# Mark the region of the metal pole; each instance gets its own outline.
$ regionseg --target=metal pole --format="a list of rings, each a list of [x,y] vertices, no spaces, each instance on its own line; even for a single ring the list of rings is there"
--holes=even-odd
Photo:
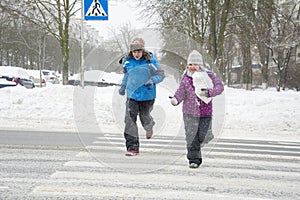
[[[42,89],[42,72],[41,70],[43,70],[45,66],[45,58],[46,54],[45,56],[46,44],[45,42],[46,38],[46,33],[43,32],[43,52],[42,56],[43,54],[41,65],[40,72],[40,86]]]
[[[83,32],[84,25],[83,20],[84,22],[84,0],[81,0],[81,54],[80,52],[81,57],[80,61],[81,67],[81,71],[80,69],[81,75],[81,79],[80,84],[81,82],[81,87],[84,88],[84,30]]]

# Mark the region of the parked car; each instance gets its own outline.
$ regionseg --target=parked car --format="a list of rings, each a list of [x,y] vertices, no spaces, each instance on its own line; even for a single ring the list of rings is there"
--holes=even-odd
[[[102,71],[98,70],[90,70],[84,72],[84,85],[87,86],[107,87],[110,86],[117,86],[121,85],[117,82],[118,78],[120,79],[118,75],[115,76],[111,73],[109,74],[113,76],[111,77],[107,74]],[[68,78],[68,84],[71,85],[78,86],[76,85],[81,85],[81,79],[80,74],[74,74]]]
[[[40,86],[45,87],[46,85],[46,80],[43,73],[39,73],[41,72],[38,70],[26,70],[28,73],[31,79],[32,80],[33,80],[35,87],[42,87]]]
[[[60,82],[58,77],[54,71],[48,70],[42,70],[42,72],[46,80],[46,82],[49,82],[53,84],[59,84]]]
[[[26,70],[20,67],[10,66],[0,66],[0,77],[2,84],[0,87],[14,86],[19,85],[23,86],[26,88],[30,89],[35,87],[33,82],[30,78],[30,77]],[[4,79],[6,80],[4,83]]]
[[[0,88],[2,88],[12,86],[16,86],[17,85],[16,82],[10,81],[9,81],[4,77],[0,77]]]

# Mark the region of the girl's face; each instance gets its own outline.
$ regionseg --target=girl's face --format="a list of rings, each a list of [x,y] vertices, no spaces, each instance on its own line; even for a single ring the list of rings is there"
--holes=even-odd
[[[188,64],[188,70],[193,73],[197,71],[199,71],[200,67],[198,64]]]
[[[142,50],[138,50],[132,51],[133,57],[137,60],[139,60],[143,55],[143,50],[141,49]]]

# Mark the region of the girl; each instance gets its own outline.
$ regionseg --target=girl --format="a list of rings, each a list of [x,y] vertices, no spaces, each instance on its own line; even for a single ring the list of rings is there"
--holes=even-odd
[[[186,139],[187,147],[187,158],[189,161],[189,168],[197,168],[201,165],[202,161],[201,150],[201,144],[203,143],[208,132],[211,127],[212,117],[212,104],[211,97],[214,97],[222,93],[224,89],[222,82],[211,72],[205,69],[204,66],[202,56],[198,51],[194,50],[188,55],[187,65],[188,63],[187,69],[182,78],[179,87],[171,99],[171,104],[175,106],[179,104],[183,101],[183,106],[182,108]]]

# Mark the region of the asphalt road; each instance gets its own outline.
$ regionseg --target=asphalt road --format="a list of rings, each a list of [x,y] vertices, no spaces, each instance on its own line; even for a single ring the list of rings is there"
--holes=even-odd
[[[80,134],[73,132],[54,132],[32,131],[20,131],[4,130],[0,130],[0,144],[15,145],[34,145],[57,146],[66,146],[83,147],[90,144],[94,141],[97,136],[98,135],[94,133],[90,134],[88,133]]]
[[[250,199],[299,199],[300,171],[300,142],[223,139],[216,139],[211,143],[203,148],[203,163],[199,169],[189,169],[185,155],[185,138],[157,136],[150,140],[141,138],[141,154],[134,157],[124,157],[125,149],[122,134],[85,134],[17,131],[0,131],[0,199],[100,199]]]

